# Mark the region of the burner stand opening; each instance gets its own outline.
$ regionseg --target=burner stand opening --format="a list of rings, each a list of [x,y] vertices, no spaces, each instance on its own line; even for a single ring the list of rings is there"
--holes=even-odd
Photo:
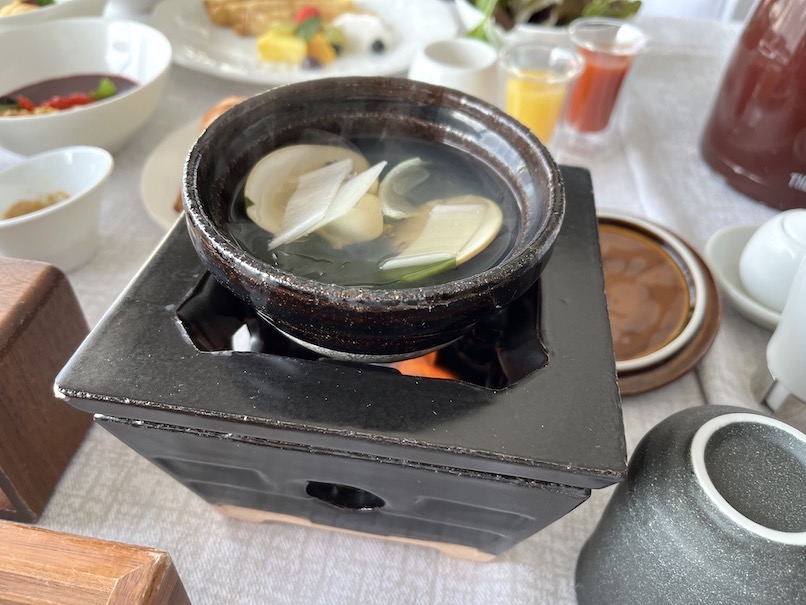
[[[367,491],[347,485],[310,481],[306,488],[306,493],[312,497],[339,508],[365,512],[382,508],[385,504],[383,499]]]
[[[462,337],[437,351],[409,360],[384,364],[371,364],[330,359],[310,350],[291,339],[258,316],[254,310],[223,287],[210,274],[205,274],[190,296],[178,307],[177,316],[191,341],[200,351],[211,352],[235,351],[263,355],[274,355],[327,363],[369,366],[380,371],[393,371],[406,375],[466,382],[491,389],[500,389],[509,387],[548,364],[548,354],[540,335],[539,323],[540,287],[538,283],[511,304],[475,325]]]

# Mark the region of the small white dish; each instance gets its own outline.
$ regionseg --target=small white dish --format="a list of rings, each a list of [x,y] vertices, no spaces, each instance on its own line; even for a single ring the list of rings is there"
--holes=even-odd
[[[140,193],[147,210],[156,223],[166,230],[173,226],[179,215],[174,206],[181,190],[181,184],[184,161],[191,147],[201,133],[200,120],[195,120],[174,131],[163,139],[154,149],[148,157],[142,170],[140,182]]]
[[[780,321],[780,314],[755,300],[747,293],[741,282],[739,274],[739,259],[744,248],[759,226],[741,224],[727,226],[716,232],[707,242],[704,253],[706,261],[719,287],[738,311],[747,318],[757,324],[773,331]]]
[[[0,219],[0,255],[50,263],[66,272],[72,271],[85,263],[95,254],[99,240],[100,210],[106,185],[114,165],[113,157],[100,147],[76,146],[46,152],[20,161],[0,172],[0,218],[16,201],[41,199],[50,194],[62,192],[69,197],[47,207],[12,218]]]
[[[164,33],[173,44],[173,60],[183,67],[227,79],[258,84],[277,85],[336,76],[388,76],[405,74],[416,51],[428,42],[455,37],[458,27],[448,3],[441,0],[354,0],[357,10],[376,14],[392,29],[393,43],[382,55],[367,53],[348,53],[320,69],[304,70],[295,66],[261,61],[258,54],[255,37],[239,36],[229,28],[215,25],[208,16],[201,0],[163,0],[153,11],[149,23]]]
[[[410,79],[452,88],[494,104],[498,104],[498,81],[497,64],[498,54],[494,48],[485,42],[468,38],[453,38],[455,39],[440,40],[427,44],[416,53],[408,73]]]

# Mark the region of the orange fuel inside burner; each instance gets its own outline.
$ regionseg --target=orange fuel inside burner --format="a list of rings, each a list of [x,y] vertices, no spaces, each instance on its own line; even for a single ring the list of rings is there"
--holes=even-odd
[[[438,362],[438,352],[435,351],[419,357],[407,360],[391,363],[390,366],[398,370],[401,374],[411,376],[442,379],[458,380],[458,376],[452,372],[440,366]]]

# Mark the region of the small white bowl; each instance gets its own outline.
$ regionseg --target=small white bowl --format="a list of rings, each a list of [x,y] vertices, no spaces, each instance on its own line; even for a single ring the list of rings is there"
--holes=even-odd
[[[779,313],[783,311],[790,287],[801,261],[806,255],[806,209],[793,209],[778,214],[765,222],[758,228],[749,240],[741,253],[739,261],[739,275],[744,289],[757,301]]]
[[[704,252],[705,259],[718,286],[737,310],[748,319],[761,326],[774,331],[780,320],[780,314],[758,302],[745,291],[739,276],[739,259],[742,251],[749,240],[758,228],[756,224],[734,224],[722,228],[713,234],[707,243]]]
[[[14,29],[0,33],[0,56],[13,56],[15,60],[5,62],[0,73],[0,95],[6,95],[26,85],[66,76],[82,74],[120,75],[137,83],[136,87],[95,103],[53,113],[27,116],[0,117],[0,145],[16,153],[28,155],[51,149],[75,145],[101,146],[111,152],[117,151],[148,121],[156,109],[166,84],[171,62],[171,47],[164,35],[152,27],[133,21],[87,17],[54,21]]]
[[[511,31],[505,31],[501,26],[494,26],[493,31],[496,38],[493,42],[499,47],[506,47],[516,44],[530,42],[539,42],[544,44],[570,48],[572,47],[568,34],[568,27],[561,27],[545,26],[527,23],[516,25]],[[455,0],[456,9],[460,19],[466,30],[470,30],[480,23],[484,14],[477,8],[472,0]]]
[[[23,199],[36,199],[57,191],[65,192],[70,197],[48,207],[10,219],[0,219],[0,255],[46,262],[54,265],[66,272],[74,270],[89,260],[95,253],[98,247],[100,210],[106,185],[115,163],[110,153],[101,148],[85,146],[74,146],[50,151],[24,159],[0,172],[0,218],[16,202]]]
[[[478,97],[492,104],[498,104],[498,95],[497,52],[490,45],[478,40],[467,38],[454,38],[430,42],[415,54],[408,73],[410,79],[447,87]]]
[[[54,4],[48,5],[28,12],[0,17],[0,31],[60,19],[80,17],[95,17],[103,14],[107,0],[55,0]],[[0,7],[11,4],[12,0],[0,0]]]

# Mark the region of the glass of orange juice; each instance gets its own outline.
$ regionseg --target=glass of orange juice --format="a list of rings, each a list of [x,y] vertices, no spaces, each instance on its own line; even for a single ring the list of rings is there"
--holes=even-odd
[[[506,112],[530,128],[544,144],[550,145],[564,109],[567,95],[570,85],[579,75],[583,68],[583,59],[576,53],[567,49],[534,43],[524,43],[509,47],[502,52],[499,63],[503,85],[503,105]]]

